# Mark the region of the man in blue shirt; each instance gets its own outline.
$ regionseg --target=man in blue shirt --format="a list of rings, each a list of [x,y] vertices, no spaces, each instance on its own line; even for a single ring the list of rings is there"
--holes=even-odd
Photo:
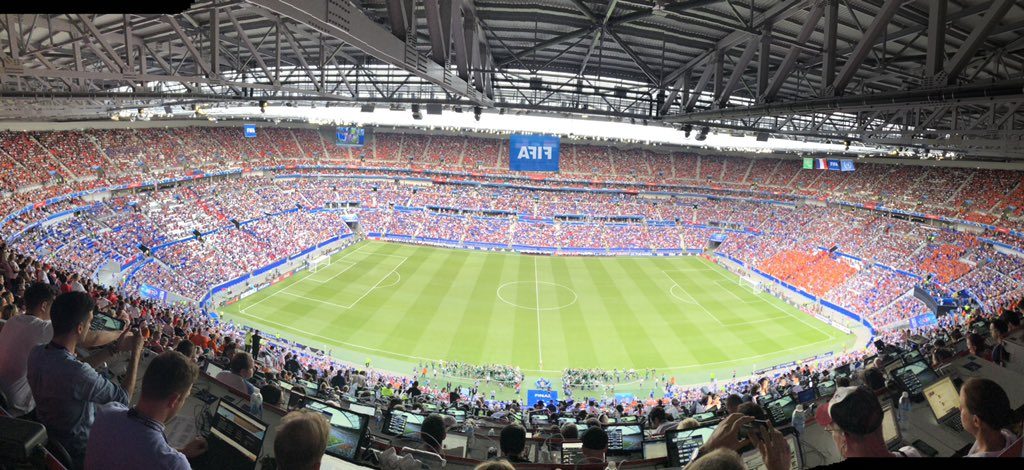
[[[205,452],[208,444],[199,436],[180,451],[173,448],[168,444],[164,432],[164,424],[176,415],[187,401],[198,375],[198,366],[177,351],[168,351],[158,356],[151,361],[143,377],[140,399],[136,407],[130,409],[119,404],[100,408],[90,434],[85,461],[85,470],[149,469],[154,470],[187,470],[191,468],[187,459]]]
[[[80,467],[84,459],[90,429],[94,421],[95,405],[116,402],[129,405],[132,386],[135,382],[139,355],[143,344],[141,335],[136,331],[130,336],[122,336],[121,349],[130,344],[132,357],[124,383],[129,385],[128,391],[100,375],[90,366],[78,360],[74,353],[75,349],[89,333],[96,302],[88,294],[81,292],[69,292],[56,297],[51,307],[52,341],[34,348],[29,354],[27,365],[27,377],[36,405],[37,419],[46,427],[48,435],[56,439],[67,451],[71,457],[75,468]]]

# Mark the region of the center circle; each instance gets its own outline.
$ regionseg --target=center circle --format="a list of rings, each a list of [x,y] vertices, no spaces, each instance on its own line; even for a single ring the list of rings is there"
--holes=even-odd
[[[518,308],[533,310],[558,310],[570,306],[576,302],[578,297],[574,290],[566,286],[560,284],[542,281],[516,281],[503,284],[497,288],[497,296],[503,302]],[[571,296],[571,301],[564,300]]]

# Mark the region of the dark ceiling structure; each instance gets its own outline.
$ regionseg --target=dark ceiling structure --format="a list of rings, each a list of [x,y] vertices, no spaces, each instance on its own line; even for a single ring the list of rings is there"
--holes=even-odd
[[[176,15],[0,15],[0,119],[70,120],[104,118],[119,109],[259,104],[407,106],[411,104],[474,107],[489,111],[582,115],[688,129],[708,128],[770,137],[952,151],[980,160],[1024,160],[1024,5],[1010,0],[206,0]]]

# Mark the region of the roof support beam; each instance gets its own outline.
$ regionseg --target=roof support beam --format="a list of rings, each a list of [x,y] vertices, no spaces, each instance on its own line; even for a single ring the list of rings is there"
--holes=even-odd
[[[933,78],[939,75],[943,70],[943,62],[945,59],[945,28],[948,0],[930,0],[929,5],[928,30],[925,73],[926,77]]]
[[[836,60],[838,13],[839,0],[828,0],[824,8],[825,12],[825,31],[823,48],[822,89],[820,94],[824,96],[829,83],[832,83],[835,77],[836,69]]]
[[[612,38],[627,54],[631,59],[649,79],[651,83],[658,84],[659,80],[652,70],[650,68],[643,60],[611,27],[604,28]]]
[[[733,91],[735,91],[740,80],[744,74],[748,65],[757,51],[761,37],[752,37],[748,42],[744,51],[737,62],[735,63],[731,74],[728,81],[725,85],[720,94],[717,95],[715,101],[719,107],[724,107]]]
[[[228,17],[236,31],[237,37],[241,40],[242,44],[248,51],[251,57],[261,69],[266,77],[275,85],[280,85],[276,73],[272,74],[259,52],[255,48],[245,31],[240,25],[233,11],[227,10]],[[280,36],[278,34],[278,41]]]
[[[718,41],[714,48],[698,55],[674,71],[663,78],[662,83],[674,82],[678,77],[696,66],[712,55],[714,51],[730,48],[754,35],[763,25],[782,20],[787,18],[806,7],[811,0],[778,0],[769,9],[755,17],[751,25],[751,30],[738,30],[730,33]],[[610,24],[615,22],[614,18]]]
[[[772,42],[772,23],[769,22],[765,24],[760,40],[760,45],[758,71],[757,90],[756,99],[760,100],[764,95],[769,86],[771,52]]]
[[[583,35],[588,34],[597,27],[592,25],[585,28],[581,28],[567,32],[523,50],[517,53],[512,57],[498,63],[498,67],[502,68],[533,53],[577,38]]]
[[[773,101],[776,95],[795,68],[797,61],[804,48],[793,45],[789,49],[771,81],[764,95],[761,96],[761,102],[767,102]],[[807,42],[821,18],[824,8],[823,3],[816,3],[811,9],[805,22],[800,32],[797,37],[797,43],[802,44]]]
[[[885,31],[894,15],[908,0],[886,0],[859,42],[833,83],[831,89],[833,97],[842,95],[845,89],[873,47],[876,40]]]
[[[451,46],[452,28],[452,13],[453,9],[451,4],[452,0],[424,0],[424,6],[426,14],[427,26],[431,44],[431,57],[435,63],[442,65],[446,64]],[[405,41],[404,36],[401,40]]]
[[[370,18],[357,6],[351,3],[325,0],[246,0],[251,3],[275,12],[297,23],[314,29],[349,44],[382,62],[394,66],[436,85],[446,92],[481,106],[493,106],[494,100],[483,95],[469,84],[429,58],[406,46],[405,42],[397,38]]]
[[[391,31],[395,36],[404,41],[407,39],[408,32],[413,30],[414,8],[412,4],[412,0],[387,0],[387,7],[389,23],[391,27]]]
[[[685,112],[689,113],[693,110],[698,100],[711,77],[714,73],[716,66],[714,56],[708,62],[697,84],[693,89],[690,98],[685,107]]]
[[[954,83],[993,29],[1015,3],[1015,0],[994,0],[988,10],[983,16],[981,24],[972,29],[969,36],[946,65],[944,71],[949,83]]]

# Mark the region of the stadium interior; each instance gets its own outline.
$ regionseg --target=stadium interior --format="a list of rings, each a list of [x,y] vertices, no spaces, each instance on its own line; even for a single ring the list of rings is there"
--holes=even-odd
[[[37,12],[34,5],[0,6],[0,469],[476,469],[805,469],[885,458],[1024,458],[1024,107],[1024,3],[1010,0],[198,0],[151,5],[114,1],[88,13]]]

